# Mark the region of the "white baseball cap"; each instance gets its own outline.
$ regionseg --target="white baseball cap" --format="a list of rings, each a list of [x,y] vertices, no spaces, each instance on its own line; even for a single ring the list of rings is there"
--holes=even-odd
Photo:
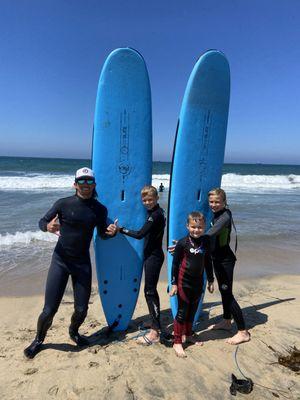
[[[94,173],[91,169],[87,167],[82,167],[84,168],[81,168],[76,171],[75,178],[76,180],[82,178],[90,178],[95,179]]]

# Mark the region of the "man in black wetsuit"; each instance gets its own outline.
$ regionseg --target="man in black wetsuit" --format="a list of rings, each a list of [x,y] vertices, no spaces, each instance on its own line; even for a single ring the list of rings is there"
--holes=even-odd
[[[141,195],[142,201],[147,210],[147,218],[145,223],[139,231],[130,230],[124,227],[119,227],[120,234],[121,233],[139,240],[145,238],[144,247],[144,261],[145,281],[144,292],[149,311],[151,318],[151,329],[149,333],[138,339],[138,343],[146,345],[150,345],[159,341],[160,329],[160,305],[159,296],[157,290],[157,285],[161,268],[164,260],[164,253],[162,249],[162,243],[165,225],[165,218],[163,209],[159,207],[158,200],[158,194],[156,188],[152,186],[145,186],[141,191]]]
[[[103,237],[114,237],[117,228],[115,224],[107,225],[107,209],[95,199],[96,194],[95,189],[96,184],[93,171],[87,167],[79,169],[76,173],[74,186],[76,190],[76,194],[72,196],[58,200],[39,222],[39,226],[42,231],[57,234],[59,238],[53,253],[52,259],[47,278],[44,308],[38,319],[36,336],[33,342],[24,351],[26,358],[33,358],[40,350],[46,334],[52,323],[54,315],[57,311],[61,301],[70,275],[71,275],[74,294],[74,311],[69,329],[70,338],[79,346],[87,345],[88,341],[79,334],[78,330],[86,317],[91,290],[91,265],[89,249],[94,229],[97,226],[98,233]]]

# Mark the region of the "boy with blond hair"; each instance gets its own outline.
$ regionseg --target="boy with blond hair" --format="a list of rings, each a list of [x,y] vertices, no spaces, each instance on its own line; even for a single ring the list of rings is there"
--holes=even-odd
[[[141,199],[143,204],[147,210],[147,217],[146,221],[141,229],[137,231],[131,230],[125,227],[119,227],[119,232],[139,240],[145,238],[144,247],[144,261],[143,265],[145,274],[145,281],[144,292],[149,311],[151,318],[151,328],[149,332],[138,339],[138,344],[149,345],[159,342],[160,336],[160,303],[157,288],[160,272],[164,259],[164,253],[162,249],[162,242],[165,225],[165,219],[164,210],[159,206],[158,201],[159,198],[156,187],[148,185],[141,189]]]

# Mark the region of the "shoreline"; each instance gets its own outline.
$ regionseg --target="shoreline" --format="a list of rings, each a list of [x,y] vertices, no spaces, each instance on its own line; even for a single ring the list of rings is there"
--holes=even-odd
[[[286,257],[284,268],[278,260],[277,264],[274,260],[282,255],[281,251],[276,249],[270,254],[253,253],[253,250],[244,249],[239,251],[237,263],[235,269],[234,282],[253,280],[278,276],[300,276],[300,270],[299,261],[300,252],[296,250],[290,257]],[[45,266],[42,270],[29,273],[25,275],[12,275],[2,273],[0,284],[0,297],[29,297],[37,295],[44,295],[46,280],[51,258],[49,258],[49,264]],[[159,282],[167,284],[167,257],[165,254],[165,260],[161,272]],[[97,285],[97,276],[94,262],[92,261],[92,285]],[[93,251],[91,251],[92,260],[94,259]],[[144,283],[142,277],[141,285]],[[68,285],[70,287],[70,279]]]
[[[7,400],[51,399],[92,400],[99,398],[106,400],[145,400],[162,399],[171,400],[232,399],[229,390],[232,373],[242,378],[235,364],[234,355],[237,347],[226,344],[225,340],[235,332],[235,326],[230,333],[223,331],[206,331],[207,327],[218,320],[222,313],[219,290],[211,295],[207,293],[204,302],[204,313],[197,328],[204,346],[190,346],[186,349],[187,359],[183,360],[176,357],[173,350],[163,343],[146,347],[137,345],[135,339],[140,333],[138,326],[149,319],[145,299],[141,294],[128,331],[107,336],[107,329],[98,294],[94,286],[89,307],[88,315],[80,330],[90,341],[90,347],[79,349],[68,338],[68,328],[73,310],[73,295],[69,292],[65,295],[44,343],[42,351],[32,360],[24,360],[23,350],[35,336],[36,321],[43,304],[43,296],[19,297],[0,297],[0,309],[4,311],[2,321],[0,357],[0,397]],[[300,327],[299,315],[300,311],[299,291],[300,275],[296,275],[291,279],[286,275],[251,280],[235,281],[235,294],[242,308],[252,337],[251,341],[239,346],[236,358],[243,373],[254,381],[254,389],[249,398],[254,400],[271,399],[275,397],[296,398],[300,392],[299,373],[278,364],[278,354],[285,354],[291,346],[300,347],[299,333]],[[158,288],[161,298],[162,327],[172,333],[172,319],[164,282],[160,282]]]

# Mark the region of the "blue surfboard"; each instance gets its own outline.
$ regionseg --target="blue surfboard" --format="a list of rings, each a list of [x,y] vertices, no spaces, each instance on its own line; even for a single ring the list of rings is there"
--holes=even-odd
[[[143,57],[136,51],[130,48],[120,48],[112,52],[108,57],[103,67],[99,81],[96,103],[93,140],[92,163],[96,178],[98,197],[101,203],[107,207],[110,220],[119,219],[120,226],[125,226],[137,230],[145,223],[146,213],[140,198],[140,189],[147,184],[151,184],[152,164],[152,130],[151,97],[150,87],[147,69]],[[114,330],[126,330],[133,314],[138,296],[142,272],[143,250],[143,240],[139,241],[121,234],[111,239],[101,239],[95,230],[94,244],[99,291],[105,316],[108,324]]]
[[[221,52],[214,50],[209,50],[199,58],[192,71],[186,88],[177,127],[173,156],[169,196],[168,235],[168,246],[172,245],[172,241],[184,237],[188,233],[185,226],[187,215],[192,211],[199,211],[204,214],[206,221],[206,227],[209,228],[212,216],[209,210],[207,195],[210,189],[220,186],[226,137],[230,91],[230,72],[228,63],[225,57]],[[176,316],[178,305],[176,295],[170,299],[173,316]],[[169,287],[171,287],[171,273],[173,256],[168,254],[168,275]],[[203,295],[195,316],[194,323],[198,320],[202,310]],[[206,277],[204,286],[203,294],[206,286]]]

